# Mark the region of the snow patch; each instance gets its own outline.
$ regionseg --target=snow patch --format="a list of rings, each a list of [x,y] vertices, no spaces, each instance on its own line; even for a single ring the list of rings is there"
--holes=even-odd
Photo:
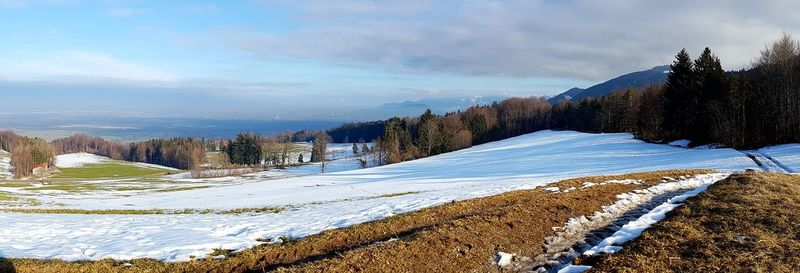
[[[679,147],[688,148],[690,143],[690,140],[682,139],[683,140],[678,140],[670,142],[669,145]]]
[[[55,158],[55,166],[59,168],[76,168],[84,166],[90,164],[95,164],[112,161],[110,158],[105,157],[87,153],[74,153],[70,154],[57,155]]]
[[[500,267],[504,267],[502,268],[508,267],[512,265],[512,260],[515,255],[515,254],[508,253],[504,252],[498,252],[496,255],[495,260],[495,264]]]
[[[558,271],[558,273],[581,273],[587,271],[592,268],[590,266],[578,265],[570,265],[568,266],[563,268]]]
[[[601,186],[611,184],[622,184],[637,185],[642,183],[644,181],[640,180],[630,179],[626,179],[624,180],[611,180],[598,183],[589,182],[585,182],[582,184],[582,188],[587,188],[599,185]]]
[[[725,178],[721,178],[716,180],[698,180],[697,182],[702,183],[697,188],[670,199],[665,203],[658,206],[636,220],[624,225],[621,229],[602,241],[596,246],[584,253],[584,255],[595,255],[604,253],[611,254],[615,253],[622,249],[621,245],[640,236],[643,231],[666,217],[666,214],[679,206],[688,198],[695,196],[704,191],[713,183]]]

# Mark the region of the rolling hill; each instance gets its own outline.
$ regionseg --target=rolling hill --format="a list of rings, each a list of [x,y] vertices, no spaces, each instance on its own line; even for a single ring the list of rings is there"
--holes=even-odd
[[[551,104],[566,99],[576,101],[586,97],[598,97],[606,95],[618,90],[629,88],[629,87],[638,88],[664,83],[670,69],[668,65],[658,66],[651,69],[642,71],[635,72],[623,75],[585,89],[575,88],[570,89],[548,100]]]

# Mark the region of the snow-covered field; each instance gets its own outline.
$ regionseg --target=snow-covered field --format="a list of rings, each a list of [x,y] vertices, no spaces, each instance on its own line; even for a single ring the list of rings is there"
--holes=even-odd
[[[543,131],[428,158],[386,166],[309,176],[267,180],[195,190],[171,192],[157,192],[126,197],[89,196],[79,199],[59,199],[56,195],[43,198],[73,209],[227,209],[289,206],[280,213],[245,214],[111,215],[71,215],[0,213],[0,254],[13,257],[55,258],[74,260],[111,258],[126,259],[147,257],[168,261],[183,261],[195,257],[204,257],[216,248],[240,250],[258,244],[257,239],[277,240],[281,235],[292,238],[316,234],[326,229],[343,227],[453,201],[492,195],[516,189],[532,188],[568,178],[660,170],[705,168],[730,171],[758,168],[754,162],[738,151],[730,149],[689,149],[666,145],[651,144],[636,140],[629,134],[590,134],[562,131]]]
[[[0,179],[9,179],[13,178],[12,168],[10,163],[11,161],[11,154],[3,150],[0,150]]]
[[[97,164],[112,161],[109,158],[87,153],[75,153],[73,154],[59,155],[55,157],[55,161],[54,165],[59,168],[75,168],[82,167],[89,164]]]
[[[780,167],[786,171],[790,173],[796,173],[800,172],[800,144],[787,144],[783,145],[780,145],[763,148],[757,151],[766,157],[770,160],[774,161]]]
[[[57,155],[55,158],[55,166],[59,168],[77,168],[92,164],[96,164],[114,162],[118,162],[126,164],[131,164],[145,168],[156,168],[168,170],[179,170],[177,169],[160,165],[137,162],[116,161],[109,158],[88,153],[73,153],[71,154]]]

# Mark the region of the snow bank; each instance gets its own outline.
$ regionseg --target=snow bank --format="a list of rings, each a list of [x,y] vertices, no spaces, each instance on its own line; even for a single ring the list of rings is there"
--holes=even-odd
[[[690,144],[690,140],[682,139],[683,140],[678,140],[670,142],[669,145],[686,148],[688,148],[689,144]]]
[[[94,164],[111,161],[109,158],[92,154],[86,153],[74,153],[70,154],[57,155],[55,158],[55,166],[59,168],[74,168],[81,167],[88,164]]]
[[[69,208],[96,209],[198,208],[225,209],[292,205],[290,209],[274,214],[239,215],[204,214],[188,215],[59,215],[0,213],[0,253],[10,257],[53,258],[69,260],[152,258],[167,261],[187,261],[191,255],[202,259],[216,248],[239,250],[256,245],[259,238],[273,239],[282,236],[294,238],[316,234],[327,229],[344,227],[458,200],[487,196],[518,189],[527,189],[568,178],[659,170],[708,168],[729,171],[757,168],[754,162],[738,151],[727,149],[699,150],[647,143],[636,140],[629,134],[591,134],[563,131],[544,131],[414,161],[373,168],[310,176],[249,182],[245,184],[187,191],[142,194],[138,196],[105,198],[94,196],[76,199],[59,199],[55,197],[36,197],[44,200],[53,199]],[[409,192],[415,192],[387,198],[380,195]]]
[[[57,155],[55,158],[55,166],[59,168],[77,168],[82,167],[88,164],[95,164],[116,161],[107,157],[86,153],[73,153],[69,154]],[[128,164],[130,164],[144,168],[155,168],[169,170],[179,171],[179,169],[164,166],[160,165],[137,162],[118,161]]]

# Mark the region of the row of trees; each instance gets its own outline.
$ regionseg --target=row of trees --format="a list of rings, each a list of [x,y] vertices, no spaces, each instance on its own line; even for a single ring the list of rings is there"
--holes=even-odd
[[[750,69],[730,73],[723,70],[719,59],[708,47],[693,61],[685,50],[680,50],[672,66],[666,84],[639,89],[621,90],[599,98],[585,98],[577,102],[565,100],[552,105],[543,98],[513,98],[489,105],[471,107],[465,111],[436,115],[429,110],[418,117],[394,118],[386,120],[382,137],[377,138],[375,150],[384,154],[383,162],[391,163],[443,153],[490,141],[497,140],[546,129],[560,129],[590,132],[629,132],[648,141],[663,142],[679,139],[690,139],[693,145],[717,143],[736,148],[746,149],[800,141],[800,43],[786,35],[765,49]],[[369,137],[365,135],[352,135],[348,137]],[[349,132],[359,131],[348,127]]]
[[[262,165],[276,167],[285,167],[293,164],[293,157],[297,156],[295,163],[304,163],[306,159],[304,158],[302,149],[294,146],[293,138],[280,137],[283,135],[291,135],[291,133],[271,136],[262,136],[252,133],[241,133],[233,140],[228,141],[224,149],[230,163],[237,165],[248,166]],[[310,162],[320,162],[322,166],[323,173],[327,162],[327,146],[332,141],[330,136],[323,132],[319,131],[312,137],[313,143],[310,156]]]
[[[118,142],[106,140],[102,138],[88,136],[79,134],[76,135],[52,141],[51,144],[57,154],[84,152],[108,157],[113,159],[162,165],[181,169],[190,170],[199,168],[201,164],[205,162],[206,145],[202,140],[190,138],[155,139],[146,141],[123,144]]]
[[[55,155],[62,154],[84,152],[108,157],[112,159],[155,164],[188,170],[197,169],[205,160],[205,154],[206,148],[204,142],[200,140],[189,138],[157,139],[134,143],[124,144],[99,138],[80,134],[55,140],[49,143],[43,139],[20,136],[10,131],[0,132],[0,149],[8,151],[13,155],[11,163],[14,167],[15,176],[22,177],[32,174],[33,169],[39,166],[49,166],[53,164]]]
[[[141,162],[161,165],[186,170],[194,170],[199,168],[206,161],[206,148],[202,140],[190,138],[172,138],[170,139],[155,139],[142,142],[132,143],[128,145],[128,153],[122,153],[120,158],[114,158],[135,162]]]
[[[95,137],[82,134],[77,134],[75,135],[55,140],[51,142],[55,150],[56,154],[63,154],[84,152],[98,155],[120,160],[126,160],[126,147],[120,143],[109,141],[99,137]]]
[[[729,92],[712,108],[710,126],[713,138],[721,142],[735,147],[752,148],[775,144],[800,142],[800,42],[785,34],[781,39],[773,43],[763,50],[751,69],[737,73],[731,80]]]
[[[31,174],[34,168],[38,166],[48,166],[52,164],[54,159],[55,153],[53,148],[44,140],[40,138],[33,138],[20,136],[10,131],[2,131],[0,134],[0,149],[10,152],[12,157],[10,162],[14,167],[14,175],[17,177],[23,177]]]
[[[341,126],[327,130],[326,133],[330,136],[332,141],[338,143],[347,143],[351,142],[355,143],[359,141],[371,141],[379,137],[383,136],[386,123],[386,121],[380,120],[378,121],[372,121],[360,122],[346,123]],[[316,133],[312,134],[316,136]]]

